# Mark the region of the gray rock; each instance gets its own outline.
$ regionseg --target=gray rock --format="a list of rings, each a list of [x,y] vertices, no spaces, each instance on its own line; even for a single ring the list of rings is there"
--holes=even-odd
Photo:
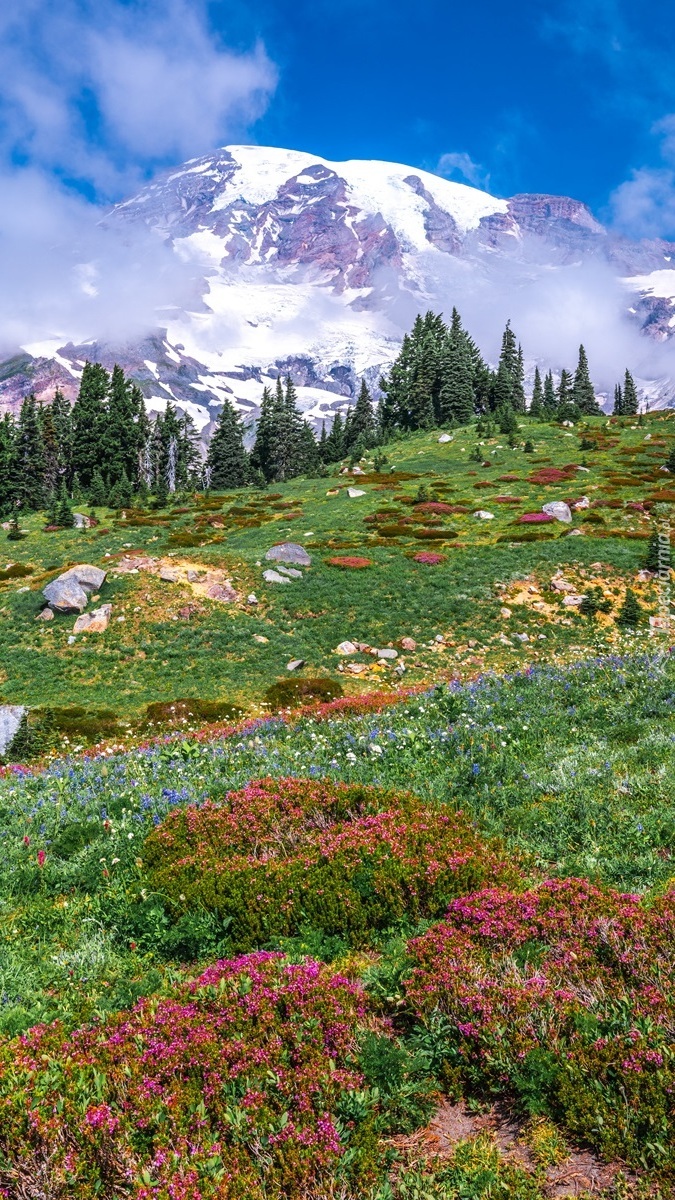
[[[159,574],[159,578],[162,582],[173,583],[179,582],[179,573],[176,569],[170,568],[162,568]]]
[[[263,571],[263,578],[267,583],[278,584],[283,584],[290,585],[291,581],[288,577],[280,575],[277,571],[270,569]]]
[[[383,649],[377,649],[376,653],[379,659],[389,660],[393,660],[398,658],[398,653],[395,649],[385,648]]]
[[[302,572],[297,570],[297,569],[280,566],[278,569],[280,573],[288,577],[293,578],[303,578]]]
[[[290,542],[285,542],[270,548],[265,555],[266,560],[293,564],[303,566],[309,566],[311,563],[311,559],[305,548],[298,544]]]
[[[54,613],[50,607],[46,607],[37,615],[36,620],[40,620],[46,622],[53,620]]]
[[[82,588],[75,578],[61,576],[46,586],[43,590],[43,594],[50,607],[61,613],[83,612],[88,602],[87,592]]]
[[[74,527],[80,529],[89,527],[89,518],[85,515],[77,512],[73,514],[74,520]]]
[[[255,593],[250,593],[247,598],[247,604],[254,606],[258,604],[258,599]]]
[[[287,667],[287,671],[295,671],[303,668],[305,664],[305,660],[301,659],[296,660],[292,660],[288,662]]]
[[[337,646],[336,652],[341,655],[350,655],[357,652],[357,648],[355,644],[348,640],[345,640]]]
[[[363,490],[351,487],[350,486],[347,490],[349,498],[357,498],[362,496],[366,494]]]
[[[476,510],[473,515],[478,518],[482,520],[489,520],[494,519],[494,514],[486,510]]]
[[[24,706],[0,705],[0,755],[4,755],[9,747],[20,726],[23,717],[27,710]]]
[[[453,441],[453,437],[448,434],[444,433],[438,439],[438,444],[445,444]]]
[[[570,523],[572,519],[571,511],[569,507],[565,502],[559,501],[552,501],[542,506],[542,511],[546,514],[561,522]]]
[[[87,592],[95,592],[99,590],[106,578],[106,572],[100,568],[92,564],[80,564],[71,568],[58,578],[74,578],[81,587]]]

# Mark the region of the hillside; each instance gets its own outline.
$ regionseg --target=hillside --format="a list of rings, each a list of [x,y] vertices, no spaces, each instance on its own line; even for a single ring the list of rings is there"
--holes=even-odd
[[[129,235],[160,239],[175,269],[176,295],[169,288],[155,325],[119,344],[107,344],[104,329],[63,330],[46,340],[28,343],[0,366],[0,406],[16,409],[27,390],[49,399],[58,385],[72,399],[85,361],[101,361],[110,370],[116,361],[141,385],[149,411],[161,411],[173,401],[207,434],[225,396],[247,417],[256,417],[263,384],[288,371],[298,386],[301,408],[316,425],[353,401],[360,376],[374,386],[395,357],[403,331],[419,311],[460,307],[475,324],[489,310],[493,326],[506,319],[517,296],[530,297],[533,318],[540,284],[555,311],[555,292],[545,291],[558,279],[560,302],[574,308],[587,303],[591,314],[601,303],[608,330],[639,330],[652,340],[653,361],[641,383],[653,406],[667,404],[674,393],[665,365],[656,356],[657,344],[671,337],[674,293],[673,246],[660,241],[633,243],[607,231],[583,204],[567,197],[522,194],[506,200],[404,165],[363,161],[333,163],[309,154],[263,147],[232,146],[173,170],[110,212],[105,221],[113,257]],[[587,272],[591,291],[586,295],[579,268]],[[611,387],[614,378],[598,380],[601,391]]]

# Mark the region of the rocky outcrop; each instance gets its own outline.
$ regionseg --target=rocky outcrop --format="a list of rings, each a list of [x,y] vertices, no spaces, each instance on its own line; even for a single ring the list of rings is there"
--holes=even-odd
[[[62,613],[82,612],[86,607],[90,594],[99,590],[106,578],[106,572],[90,564],[80,564],[63,573],[50,583],[43,590],[43,594],[50,608]]]
[[[4,756],[18,731],[22,720],[27,710],[24,706],[4,705],[0,705],[0,756]]]

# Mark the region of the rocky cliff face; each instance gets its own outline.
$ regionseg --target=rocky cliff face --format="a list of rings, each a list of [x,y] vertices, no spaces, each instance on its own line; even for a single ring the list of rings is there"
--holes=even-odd
[[[169,400],[190,413],[206,434],[226,395],[248,416],[255,417],[263,385],[289,370],[297,383],[302,407],[316,425],[352,400],[361,374],[375,385],[397,352],[402,333],[417,311],[446,306],[449,292],[462,307],[462,281],[481,279],[487,284],[511,269],[525,278],[569,264],[596,260],[625,280],[626,309],[648,338],[670,338],[675,311],[675,271],[669,266],[675,247],[659,242],[635,244],[611,235],[583,204],[566,197],[520,194],[508,200],[404,166],[377,162],[331,163],[307,154],[255,147],[229,147],[168,173],[107,215],[107,225],[119,232],[138,224],[152,231],[183,264],[192,281],[189,301],[159,317],[156,329],[126,345],[113,345],[97,340],[77,345],[54,342],[26,346],[0,367],[0,406],[16,408],[27,390],[49,399],[57,385],[74,396],[85,359],[121,363],[142,387],[150,410],[161,410]]]

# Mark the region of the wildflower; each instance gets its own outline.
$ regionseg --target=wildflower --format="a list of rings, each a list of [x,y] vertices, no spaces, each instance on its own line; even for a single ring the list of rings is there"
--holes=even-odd
[[[41,869],[44,865],[46,856],[46,852],[42,849],[38,851],[37,858],[38,865]]]

